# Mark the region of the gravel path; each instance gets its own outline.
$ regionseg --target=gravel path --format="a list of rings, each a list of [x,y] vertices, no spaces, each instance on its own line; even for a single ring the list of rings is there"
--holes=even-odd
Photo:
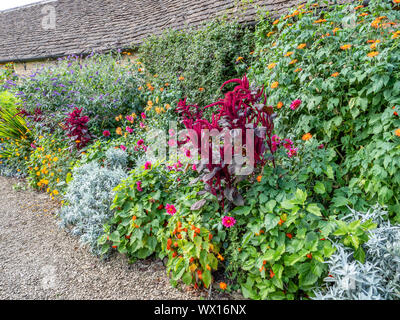
[[[77,238],[70,235],[63,230],[58,228],[57,219],[54,214],[57,210],[58,204],[49,200],[48,195],[24,190],[15,190],[12,185],[24,183],[15,179],[0,177],[0,299],[199,299],[199,293],[191,290],[181,290],[171,287],[162,262],[158,260],[144,260],[129,266],[125,257],[115,254],[107,261],[103,261],[91,255],[85,247],[81,247]]]

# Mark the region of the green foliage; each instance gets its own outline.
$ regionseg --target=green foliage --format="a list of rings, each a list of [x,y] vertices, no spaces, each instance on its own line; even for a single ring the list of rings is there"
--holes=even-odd
[[[336,222],[332,219],[323,218],[321,205],[310,201],[307,192],[298,188],[292,179],[284,176],[284,172],[270,168],[265,168],[263,179],[248,191],[246,206],[236,208],[229,214],[237,218],[237,227],[241,229],[242,238],[237,249],[241,252],[226,258],[245,275],[238,278],[244,297],[255,299],[297,299],[308,293],[319,281],[327,270],[324,262],[334,251],[331,242],[327,239],[336,228]]]
[[[378,202],[389,206],[391,213],[399,212],[400,206],[397,195],[400,191],[399,156],[400,139],[395,134],[395,130],[400,127],[400,121],[398,115],[400,100],[400,63],[399,34],[395,32],[393,24],[399,23],[400,14],[399,10],[394,10],[390,2],[377,1],[371,0],[367,6],[356,9],[358,2],[322,8],[307,5],[278,20],[272,24],[265,18],[257,26],[255,55],[257,60],[251,68],[250,77],[268,87],[269,103],[276,106],[280,100],[283,104],[276,127],[279,132],[289,133],[298,139],[308,133],[336,152],[335,163],[340,167],[336,172],[336,182],[341,186],[334,191],[333,207],[341,207],[343,211],[346,204],[358,209],[367,209],[367,203],[374,204]],[[290,102],[298,98],[303,101],[302,105],[294,111],[289,108]],[[276,81],[280,84],[276,89],[271,89],[271,84]],[[361,197],[366,201],[358,201]]]
[[[236,22],[213,21],[197,29],[189,29],[180,31],[174,30],[168,30],[161,36],[154,36],[148,39],[139,49],[139,58],[146,68],[149,76],[157,75],[149,79],[156,91],[167,84],[172,87],[174,93],[166,103],[175,105],[180,98],[188,97],[188,102],[193,101],[200,105],[205,105],[214,101],[220,96],[219,87],[221,83],[231,78],[241,77],[246,71],[246,66],[245,62],[249,63],[253,44],[253,33]],[[239,56],[243,58],[238,60]]]
[[[27,127],[25,119],[21,116],[18,113],[17,105],[18,101],[13,95],[5,91],[0,93],[0,137],[2,144],[0,151],[0,157],[5,163],[8,168],[9,169],[19,175],[26,173],[26,163],[31,149],[30,145],[33,139],[31,131]]]
[[[151,169],[146,169],[142,166],[131,171],[130,176],[115,188],[116,192],[111,209],[115,210],[115,214],[108,225],[105,226],[105,234],[99,238],[99,244],[103,246],[103,253],[108,252],[112,248],[117,248],[120,253],[125,253],[134,260],[138,258],[143,259],[155,253],[160,253],[160,245],[157,239],[157,231],[166,223],[168,216],[164,208],[165,204],[170,202],[175,196],[171,191],[172,185],[181,185],[180,181],[174,181],[173,174],[170,175],[161,165],[153,164]]]
[[[12,80],[14,71],[14,68],[13,63],[7,63],[3,65],[1,63],[0,66],[0,85],[2,85],[8,80]]]
[[[193,285],[197,288],[201,286],[208,288],[213,281],[212,271],[217,270],[219,263],[223,258],[219,253],[221,245],[226,237],[226,233],[222,228],[219,215],[219,205],[215,197],[209,194],[201,196],[197,195],[200,185],[182,194],[176,201],[177,207],[177,211],[168,221],[167,227],[159,230],[158,238],[162,245],[163,255],[168,255],[167,272],[171,278],[171,283],[176,284],[180,279],[187,285]]]

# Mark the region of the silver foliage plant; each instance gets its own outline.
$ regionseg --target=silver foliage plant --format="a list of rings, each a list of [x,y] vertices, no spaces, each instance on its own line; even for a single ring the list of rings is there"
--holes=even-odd
[[[126,170],[127,160],[127,153],[119,149],[110,148],[106,153],[106,159],[103,167],[94,161],[77,168],[73,169],[73,179],[68,186],[65,198],[67,204],[59,211],[59,217],[61,218],[60,227],[66,228],[74,235],[80,236],[81,243],[90,247],[93,254],[100,255],[100,249],[97,244],[97,238],[103,234],[103,224],[107,222],[114,214],[110,209],[113,197],[113,188],[117,186],[122,180],[127,178]]]
[[[383,208],[377,205],[373,207],[366,213],[362,213],[351,210],[351,214],[343,219],[348,222],[359,220],[364,222],[370,219],[378,225],[377,228],[369,231],[369,240],[363,245],[366,255],[366,259],[364,264],[354,259],[352,250],[339,243],[334,244],[336,251],[326,263],[329,265],[329,273],[328,277],[324,279],[325,285],[321,288],[314,289],[315,300],[396,300],[400,299],[400,226],[391,224],[386,217],[387,213]]]

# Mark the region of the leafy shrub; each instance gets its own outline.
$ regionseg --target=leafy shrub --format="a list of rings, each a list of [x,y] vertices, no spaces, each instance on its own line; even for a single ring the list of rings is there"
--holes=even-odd
[[[400,299],[400,227],[393,225],[387,221],[387,213],[379,205],[371,208],[368,212],[362,213],[351,210],[351,214],[343,220],[350,223],[356,221],[366,222],[371,220],[379,226],[376,229],[369,231],[369,240],[363,246],[366,252],[366,259],[365,264],[353,259],[351,249],[344,247],[340,242],[334,245],[337,250],[330,258],[327,262],[329,269],[329,274],[325,279],[325,286],[315,289],[315,295],[314,299],[321,300],[377,300]]]
[[[8,82],[6,81],[12,81],[14,78],[15,77],[14,72],[14,67],[12,61],[11,63],[7,63],[3,65],[1,63],[0,66],[0,86],[3,85],[5,86],[5,90],[6,89],[10,88],[5,84],[3,84]]]
[[[110,208],[113,197],[112,189],[119,184],[122,180],[126,178],[125,168],[120,165],[127,162],[127,155],[123,150],[112,149],[107,154],[109,160],[119,158],[115,163],[110,163],[109,166],[102,166],[94,161],[79,167],[74,168],[73,175],[73,179],[69,184],[65,196],[66,204],[60,209],[59,216],[61,219],[60,226],[69,229],[72,234],[80,236],[81,243],[89,245],[92,252],[98,255],[102,254],[101,247],[97,245],[97,240],[103,233],[103,225],[112,217],[113,212]]]
[[[228,268],[237,278],[245,297],[255,299],[298,299],[309,293],[327,270],[324,260],[330,256],[334,250],[331,244],[327,239],[336,228],[336,223],[332,218],[328,219],[323,218],[318,204],[307,201],[308,196],[306,192],[298,188],[295,181],[285,176],[285,172],[280,169],[273,169],[266,166],[262,179],[251,188],[247,194],[247,201],[246,206],[237,207],[229,214],[237,219],[235,227],[239,229],[241,236],[230,245],[230,255],[225,257],[229,262]]]
[[[160,229],[158,236],[159,241],[162,245],[163,255],[168,255],[167,272],[171,276],[171,281],[174,285],[181,279],[186,285],[192,285],[196,288],[203,286],[208,288],[213,281],[212,272],[218,269],[219,260],[223,261],[223,257],[219,253],[221,245],[227,233],[222,228],[218,214],[219,206],[217,199],[209,193],[199,197],[197,193],[201,185],[197,183],[197,186],[182,194],[175,202],[177,204],[176,211],[168,221],[168,225],[164,228]]]
[[[115,189],[115,195],[111,209],[115,210],[115,214],[105,227],[105,234],[99,238],[99,245],[102,245],[102,252],[105,253],[113,248],[117,249],[121,253],[126,253],[132,260],[145,258],[160,251],[160,245],[157,241],[157,232],[166,222],[168,216],[165,211],[164,207],[171,195],[169,187],[173,182],[161,165],[147,163],[143,166],[138,167],[130,173],[129,177],[121,183]]]
[[[357,209],[368,208],[367,203],[376,203],[387,204],[392,215],[400,210],[397,195],[400,190],[398,151],[399,139],[395,134],[400,125],[398,114],[400,101],[400,75],[399,32],[394,30],[394,24],[398,23],[400,16],[399,10],[394,10],[390,1],[385,2],[371,0],[366,7],[354,2],[345,4],[318,8],[318,4],[300,7],[272,23],[264,18],[257,27],[255,53],[257,62],[251,67],[250,78],[266,85],[269,103],[280,109],[280,116],[276,123],[277,132],[291,135],[296,139],[316,139],[336,152],[334,161],[341,168],[336,172],[339,188],[335,187],[328,196],[332,199],[332,205],[342,211],[346,211],[346,205],[350,205]],[[293,112],[289,106],[294,97],[306,102]],[[357,200],[364,197],[364,201]]]
[[[139,58],[150,76],[157,75],[150,78],[149,87],[157,91],[161,88],[172,87],[173,94],[169,101],[163,102],[173,105],[181,98],[188,97],[188,102],[195,101],[202,106],[215,101],[219,96],[219,85],[227,79],[241,77],[246,72],[235,63],[244,60],[249,61],[253,43],[253,33],[236,22],[213,21],[197,29],[189,29],[181,31],[175,30],[166,30],[162,36],[151,36],[139,49]]]
[[[112,127],[116,124],[115,114],[124,114],[133,110],[137,112],[141,110],[143,103],[138,89],[140,75],[134,70],[130,64],[122,64],[120,55],[108,54],[102,55],[94,54],[84,58],[74,56],[59,60],[56,65],[40,69],[30,76],[10,85],[12,90],[22,101],[21,108],[25,110],[31,124],[41,131],[46,130],[61,130],[60,124],[65,122],[67,113],[71,113],[75,107],[83,109],[83,113],[91,119],[87,124],[90,133],[100,137],[105,128]]]

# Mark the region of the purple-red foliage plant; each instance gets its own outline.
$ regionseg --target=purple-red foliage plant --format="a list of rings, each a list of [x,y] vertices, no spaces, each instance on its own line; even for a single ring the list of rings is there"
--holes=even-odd
[[[267,106],[267,98],[263,88],[250,86],[248,80],[246,76],[241,79],[232,79],[222,84],[221,89],[231,82],[237,84],[232,91],[226,92],[225,98],[202,108],[196,105],[186,105],[186,99],[179,101],[177,111],[181,116],[188,133],[183,141],[177,141],[180,146],[190,141],[202,159],[206,158],[209,161],[203,161],[196,165],[196,169],[199,174],[199,178],[205,182],[205,189],[215,195],[220,202],[222,209],[227,199],[229,204],[227,211],[233,205],[243,205],[244,201],[237,188],[239,182],[244,179],[247,175],[236,175],[237,170],[244,168],[244,163],[237,163],[234,156],[239,154],[248,159],[253,159],[254,171],[249,173],[259,172],[269,159],[275,167],[274,153],[276,152],[276,144],[273,140],[274,119],[276,115],[272,106]],[[223,132],[228,132],[242,143],[242,147],[238,148],[232,147],[232,138],[224,140],[224,143],[217,146],[213,146],[210,138],[202,139],[202,132],[204,138],[204,130]],[[245,131],[249,129],[253,129],[254,148],[245,148],[247,141]],[[219,107],[217,111],[212,114],[210,122],[204,115],[206,108]],[[212,162],[214,148],[218,149],[220,160],[216,163]],[[225,161],[227,156],[233,161]],[[250,149],[253,154],[246,154]]]
[[[90,134],[88,129],[87,124],[90,120],[88,116],[81,116],[83,108],[79,108],[75,107],[73,111],[69,113],[65,123],[65,127],[66,135],[72,140],[73,144],[72,149],[74,146],[79,150],[86,146],[90,141],[92,139],[92,135]]]

